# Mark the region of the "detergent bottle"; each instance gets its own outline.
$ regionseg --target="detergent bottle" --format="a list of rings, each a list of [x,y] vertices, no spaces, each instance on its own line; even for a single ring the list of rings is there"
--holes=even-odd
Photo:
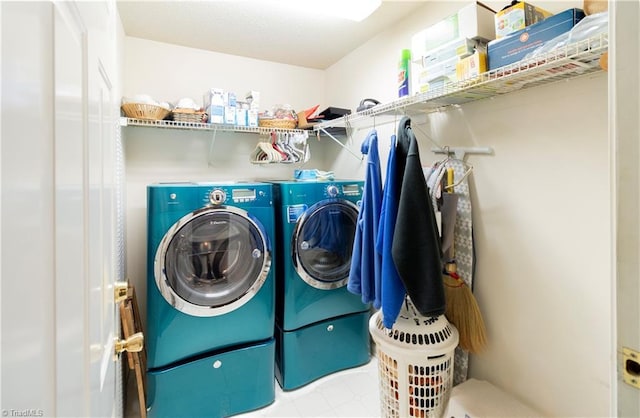
[[[398,97],[402,97],[410,95],[410,77],[411,55],[411,51],[408,49],[403,49],[401,52],[401,56],[398,67]]]

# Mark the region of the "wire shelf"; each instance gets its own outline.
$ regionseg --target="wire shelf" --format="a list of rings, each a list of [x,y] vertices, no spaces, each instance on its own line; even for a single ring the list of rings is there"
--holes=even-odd
[[[190,122],[167,120],[156,120],[140,119],[121,117],[121,126],[136,126],[160,128],[195,130],[204,131],[227,132],[258,134],[267,135],[272,132],[304,133],[309,131],[298,129],[273,128],[265,127],[248,127],[225,124],[216,124],[208,123]]]
[[[398,112],[409,115],[433,112],[449,106],[453,106],[493,97],[536,86],[577,77],[602,70],[599,64],[600,56],[608,50],[608,34],[603,34],[565,46],[534,58],[521,61],[483,73],[474,78],[455,82],[427,92],[401,98],[388,103],[377,105],[369,109],[318,124],[313,128],[317,130],[338,127],[353,127],[365,122],[370,125],[370,120],[378,116],[397,116]]]

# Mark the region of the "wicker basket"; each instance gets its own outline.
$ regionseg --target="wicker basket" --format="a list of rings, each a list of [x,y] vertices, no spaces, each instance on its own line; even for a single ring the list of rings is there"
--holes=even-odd
[[[173,120],[178,122],[199,123],[205,123],[207,120],[207,116],[206,112],[202,111],[198,111],[191,109],[174,109],[172,113]]]
[[[268,119],[267,118],[263,119],[259,119],[259,127],[271,128],[284,129],[293,129],[297,126],[297,121],[292,119],[280,119],[272,118]]]
[[[135,103],[124,103],[121,107],[125,115],[129,118],[141,119],[160,120],[164,119],[170,112],[169,110],[162,107],[149,104]]]

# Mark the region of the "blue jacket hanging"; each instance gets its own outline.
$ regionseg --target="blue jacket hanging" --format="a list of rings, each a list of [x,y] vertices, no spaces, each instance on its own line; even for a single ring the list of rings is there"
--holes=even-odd
[[[354,241],[350,271],[347,288],[351,293],[360,294],[364,303],[372,302],[375,309],[380,309],[380,299],[381,257],[375,250],[382,200],[382,185],[377,132],[372,130],[362,144],[361,152],[368,156],[366,174],[362,201],[357,221],[357,227]]]
[[[383,196],[382,206],[376,245],[376,250],[381,256],[382,261],[381,280],[381,302],[383,325],[390,329],[396,321],[406,294],[405,288],[396,269],[392,256],[392,247],[398,206],[399,190],[396,186],[396,138],[394,134],[391,139],[391,146],[388,161]]]
[[[400,194],[392,247],[393,260],[407,293],[417,310],[424,316],[435,316],[443,314],[445,310],[445,302],[441,256],[440,237],[430,196],[421,165],[417,141],[411,127],[411,119],[404,116],[398,128],[398,135],[396,149],[398,159],[396,171]]]

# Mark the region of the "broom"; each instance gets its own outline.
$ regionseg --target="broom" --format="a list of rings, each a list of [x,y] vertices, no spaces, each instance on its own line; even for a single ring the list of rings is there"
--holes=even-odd
[[[445,315],[450,322],[456,327],[459,333],[459,344],[462,349],[471,353],[478,353],[484,350],[487,344],[485,324],[477,302],[471,290],[457,273],[454,255],[454,247],[452,241],[450,253],[450,260],[446,265],[446,271],[443,277],[446,304]],[[447,168],[447,192],[453,193],[453,168]]]

